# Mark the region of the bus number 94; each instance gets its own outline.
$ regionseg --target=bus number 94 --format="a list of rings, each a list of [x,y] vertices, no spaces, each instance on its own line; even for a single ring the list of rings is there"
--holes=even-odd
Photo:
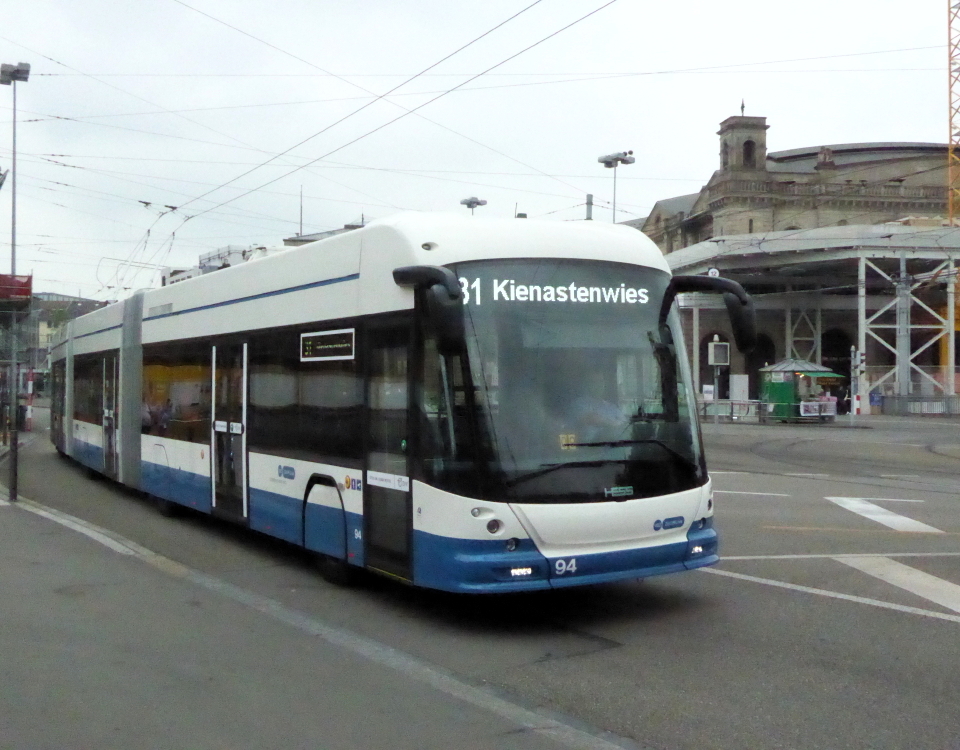
[[[569,573],[571,574],[576,572],[577,568],[577,563],[576,558],[570,558],[569,560],[559,559],[555,562],[555,571],[557,575],[563,575]]]

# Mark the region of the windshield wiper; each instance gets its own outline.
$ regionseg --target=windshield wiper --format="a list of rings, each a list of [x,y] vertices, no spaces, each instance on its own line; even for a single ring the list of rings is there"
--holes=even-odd
[[[613,463],[626,463],[629,459],[600,459],[602,460],[579,461],[542,465],[539,469],[518,476],[506,482],[506,486],[511,487],[531,479],[543,476],[559,469],[566,468],[597,467]]]
[[[681,453],[661,440],[655,439],[625,439],[621,440],[575,443],[566,443],[571,447],[621,447],[640,444],[654,444],[662,448],[675,457],[680,459],[688,464],[695,465],[695,462],[688,456]]]

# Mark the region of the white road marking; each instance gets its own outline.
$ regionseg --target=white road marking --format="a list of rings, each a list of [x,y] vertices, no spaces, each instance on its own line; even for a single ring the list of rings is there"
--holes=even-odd
[[[52,509],[45,508],[22,498],[18,505],[23,508],[35,514],[56,522],[64,526],[80,533],[121,554],[130,555],[137,555],[139,551],[116,539],[109,532],[68,515]]]
[[[900,479],[902,478],[917,479],[921,478],[921,475],[911,474],[880,474],[879,476],[882,478],[889,478]]]
[[[713,490],[713,494],[727,494],[750,495],[781,497],[792,497],[788,494],[765,492],[756,492],[724,490]]]
[[[809,478],[828,478],[831,476],[829,474],[821,473],[786,473],[782,476],[800,477]]]
[[[245,605],[299,630],[319,637],[334,645],[428,685],[437,690],[520,725],[531,734],[552,740],[563,746],[581,750],[624,750],[627,744],[566,722],[553,713],[542,713],[511,702],[494,691],[471,685],[413,656],[374,640],[328,624],[285,606],[280,602],[187,567],[171,559],[151,551],[117,534],[83,520],[23,498],[18,504],[21,508],[77,531],[117,552],[135,557],[166,573],[188,581]]]
[[[874,498],[858,498],[857,499],[870,502],[889,502],[912,503],[922,503],[926,501],[919,499],[891,498]]]
[[[865,556],[846,556],[834,558],[839,562],[919,596],[960,614],[960,586],[885,557]]]
[[[774,555],[763,555],[723,556],[723,561],[783,560],[798,559],[837,559],[849,557],[885,557],[889,558],[900,557],[960,557],[960,552],[920,552],[916,553],[902,552],[895,553],[875,553],[866,555],[861,553],[835,554],[796,554]]]
[[[873,599],[788,583],[711,568],[699,568],[700,572],[759,583],[789,590],[818,595],[912,614],[953,622],[960,623],[960,615],[954,615],[891,603]]]
[[[747,475],[754,474],[754,472],[738,471],[709,471],[710,476],[717,475]]]
[[[872,503],[863,498],[845,497],[826,497],[825,499],[839,506],[863,516],[893,529],[900,531],[931,533],[939,534],[944,532],[931,526],[895,513]]]

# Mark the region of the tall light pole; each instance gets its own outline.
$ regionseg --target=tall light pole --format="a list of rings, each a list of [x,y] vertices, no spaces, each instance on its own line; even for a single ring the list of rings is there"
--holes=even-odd
[[[613,189],[613,222],[616,223],[616,178],[617,174],[616,170],[619,164],[631,164],[635,163],[635,159],[632,155],[634,151],[630,150],[606,155],[598,157],[598,162],[603,164],[606,168],[610,168],[614,169]]]
[[[487,201],[476,197],[470,197],[464,199],[460,201],[461,205],[464,205],[471,209],[471,215],[473,215],[475,207],[487,205]]]
[[[10,342],[10,363],[8,387],[11,415],[11,425],[9,500],[16,503],[18,489],[19,391],[17,359],[17,318],[15,310],[11,315]],[[12,85],[13,95],[13,133],[11,179],[12,214],[11,219],[11,276],[14,283],[16,275],[16,179],[17,175],[16,118],[17,107],[16,100],[16,82],[27,82],[30,70],[30,64],[22,62],[16,65],[8,64],[0,64],[0,85]]]

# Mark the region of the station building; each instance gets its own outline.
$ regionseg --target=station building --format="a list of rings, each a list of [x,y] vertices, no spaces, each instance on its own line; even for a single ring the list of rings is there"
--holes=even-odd
[[[851,348],[864,354],[865,367],[853,377],[864,412],[891,396],[932,402],[957,393],[957,272],[960,259],[960,227],[946,227],[947,145],[922,143],[871,143],[828,145],[767,153],[765,117],[728,117],[719,128],[719,167],[699,193],[659,200],[645,219],[629,222],[656,241],[676,274],[715,273],[738,281],[755,297],[761,342],[750,356],[735,355],[721,377],[719,398],[757,399],[760,368],[790,356],[828,366],[850,380]],[[694,294],[682,296],[680,302],[697,387],[714,381],[713,369],[705,362],[708,342],[732,340],[720,299]]]

